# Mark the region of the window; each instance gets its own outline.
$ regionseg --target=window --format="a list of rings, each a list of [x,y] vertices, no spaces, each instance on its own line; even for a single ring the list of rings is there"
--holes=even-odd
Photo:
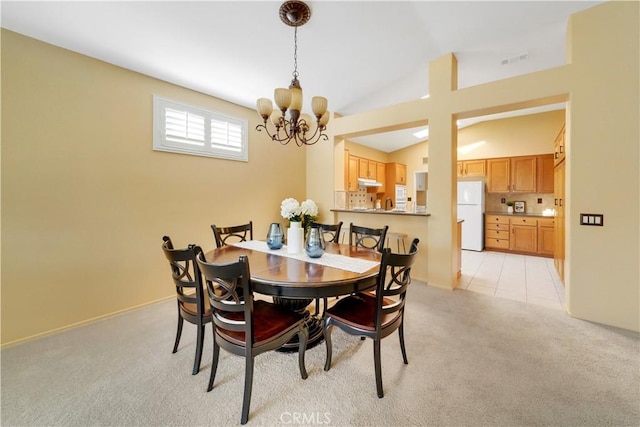
[[[248,125],[247,120],[230,117],[166,99],[158,96],[154,96],[154,125],[153,150],[220,158],[241,161],[248,161]]]

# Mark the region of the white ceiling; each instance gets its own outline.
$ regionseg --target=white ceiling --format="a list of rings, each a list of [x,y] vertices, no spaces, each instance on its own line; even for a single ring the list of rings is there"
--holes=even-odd
[[[305,110],[310,110],[310,97],[317,95],[328,97],[330,110],[346,115],[414,100],[428,94],[428,63],[452,51],[457,57],[460,88],[559,66],[565,63],[566,28],[569,15],[603,1],[307,1],[311,9],[311,21],[298,29],[298,63],[299,79],[305,94]],[[283,24],[278,15],[280,1],[186,1],[32,2],[2,0],[0,4],[1,24],[4,28],[132,70],[252,108],[259,97],[272,97],[274,87],[288,87],[293,69],[293,28]],[[387,152],[418,142],[411,134],[414,130],[365,137],[356,141]],[[528,59],[504,65],[500,61],[527,53]],[[535,111],[519,111],[513,114],[531,113]]]

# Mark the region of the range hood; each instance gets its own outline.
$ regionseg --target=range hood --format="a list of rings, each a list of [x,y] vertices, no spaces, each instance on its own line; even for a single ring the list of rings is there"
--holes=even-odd
[[[358,178],[358,185],[364,187],[381,187],[382,185],[383,184],[372,179]]]

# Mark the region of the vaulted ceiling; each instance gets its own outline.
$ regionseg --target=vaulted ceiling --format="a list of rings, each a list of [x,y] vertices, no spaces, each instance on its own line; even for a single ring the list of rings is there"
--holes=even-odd
[[[603,1],[310,1],[311,20],[298,29],[298,72],[305,96],[305,109],[310,111],[310,98],[316,95],[328,97],[330,110],[346,115],[414,100],[428,94],[428,62],[452,51],[457,57],[460,88],[559,66],[566,63],[566,26],[570,15]],[[280,20],[278,13],[281,2],[265,1],[203,1],[23,2],[3,1],[1,7],[1,25],[7,29],[129,69],[252,108],[259,97],[272,97],[274,88],[288,86],[292,77],[294,30]],[[356,141],[387,152],[418,142],[411,134],[416,129],[360,139]],[[529,113],[534,111],[520,111],[511,114]],[[555,104],[546,109],[563,107]]]

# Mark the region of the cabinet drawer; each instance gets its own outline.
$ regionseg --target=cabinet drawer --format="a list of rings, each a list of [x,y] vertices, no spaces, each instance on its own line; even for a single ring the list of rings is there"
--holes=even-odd
[[[500,224],[492,223],[487,223],[485,227],[487,231],[488,230],[502,230],[509,231],[509,226],[508,222],[507,224],[498,223]]]
[[[485,220],[486,224],[509,224],[509,217],[505,216],[504,216],[489,215],[485,217]]]
[[[508,239],[502,239],[488,238],[489,237],[485,238],[485,247],[488,248],[509,249],[509,245],[510,243]]]
[[[511,225],[530,226],[537,226],[537,221],[539,221],[535,218],[527,217],[522,217],[520,218],[511,218]]]
[[[509,240],[509,234],[510,234],[508,229],[497,230],[491,229],[486,229],[485,234],[487,239],[491,238],[492,239],[504,239]]]
[[[553,218],[545,218],[543,219],[538,219],[538,226],[541,227],[554,227],[555,221]]]

